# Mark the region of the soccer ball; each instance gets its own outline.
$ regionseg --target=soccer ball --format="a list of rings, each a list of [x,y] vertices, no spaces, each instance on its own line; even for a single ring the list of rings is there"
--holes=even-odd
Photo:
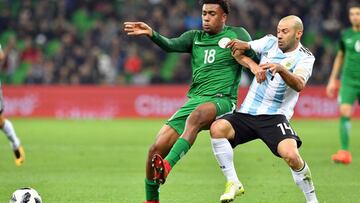
[[[20,188],[13,193],[9,203],[42,203],[41,197],[40,196],[38,192],[32,188]]]

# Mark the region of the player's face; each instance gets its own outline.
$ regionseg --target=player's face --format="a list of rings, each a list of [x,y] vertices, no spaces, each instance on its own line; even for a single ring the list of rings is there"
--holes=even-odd
[[[354,8],[350,8],[349,13],[349,18],[352,25],[359,26],[360,24],[360,7],[352,7]]]
[[[292,21],[280,21],[277,28],[277,32],[278,44],[279,48],[284,52],[286,52],[294,50],[296,47],[298,42],[299,42],[302,32],[295,29]]]
[[[219,4],[204,4],[202,10],[202,22],[203,30],[208,33],[211,34],[216,34],[220,32],[222,30],[226,20],[227,16],[222,9]]]

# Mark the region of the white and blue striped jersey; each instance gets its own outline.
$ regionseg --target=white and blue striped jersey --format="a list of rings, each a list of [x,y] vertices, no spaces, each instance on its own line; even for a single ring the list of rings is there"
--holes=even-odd
[[[239,112],[254,115],[285,115],[288,120],[292,117],[296,103],[299,97],[299,93],[287,85],[278,72],[271,81],[272,76],[271,71],[266,71],[266,80],[260,84],[255,79],[253,80],[246,97],[239,110]],[[311,53],[299,43],[298,47],[293,51],[285,53],[278,47],[278,39],[272,35],[268,35],[260,39],[249,42],[250,46],[257,54],[260,59],[260,64],[269,63],[278,63],[284,66],[291,72],[303,78],[306,83],[311,75],[313,66],[315,59]]]

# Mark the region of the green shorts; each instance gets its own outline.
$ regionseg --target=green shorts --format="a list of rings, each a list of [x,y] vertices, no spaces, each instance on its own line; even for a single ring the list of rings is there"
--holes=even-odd
[[[230,112],[234,111],[236,107],[236,101],[233,100],[227,97],[222,97],[198,96],[200,97],[196,97],[188,99],[186,103],[176,112],[172,115],[172,117],[165,123],[175,129],[180,136],[183,132],[185,127],[186,120],[190,113],[200,105],[209,102],[213,103],[216,105],[217,113],[217,117]]]
[[[342,104],[348,104],[353,105],[356,99],[359,101],[360,101],[360,86],[358,87],[354,85],[352,85],[345,83],[341,83],[339,93],[339,103]]]

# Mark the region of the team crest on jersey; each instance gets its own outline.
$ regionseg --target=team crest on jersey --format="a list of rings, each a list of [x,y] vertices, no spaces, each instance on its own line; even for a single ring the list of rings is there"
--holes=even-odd
[[[355,48],[354,46],[356,52],[360,53],[360,40],[357,40],[355,44]]]
[[[289,69],[291,68],[291,63],[289,62],[288,61],[285,65],[286,68]]]
[[[230,38],[226,37],[222,38],[221,38],[218,43],[219,47],[224,49],[225,47],[226,49],[226,45],[232,40]]]

